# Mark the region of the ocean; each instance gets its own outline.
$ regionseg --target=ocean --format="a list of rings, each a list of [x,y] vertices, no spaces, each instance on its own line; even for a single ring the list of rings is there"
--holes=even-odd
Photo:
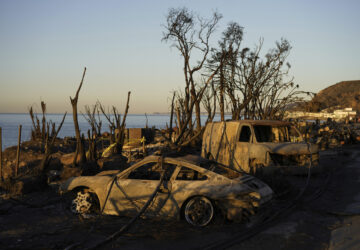
[[[31,135],[32,122],[28,112],[23,114],[0,114],[0,126],[2,129],[2,149],[12,146],[17,145],[18,137],[18,131],[19,125],[22,125],[21,141],[25,141],[29,140]],[[146,115],[128,114],[126,121],[126,128],[140,128],[145,127],[147,122],[148,127],[155,127],[159,129],[166,128],[166,125],[169,124],[169,114],[155,114],[144,116]],[[59,133],[58,137],[75,136],[75,133],[72,114],[67,114],[62,128]],[[90,127],[83,115],[79,114],[78,117],[79,125],[81,132],[87,135],[87,131]],[[58,127],[64,114],[46,114],[47,121],[54,121]],[[102,132],[109,131],[109,124],[103,115],[99,115],[102,122]],[[202,116],[202,122],[205,122],[207,116]],[[42,118],[42,114],[38,115],[40,121]],[[219,120],[219,116],[215,116],[215,120]]]

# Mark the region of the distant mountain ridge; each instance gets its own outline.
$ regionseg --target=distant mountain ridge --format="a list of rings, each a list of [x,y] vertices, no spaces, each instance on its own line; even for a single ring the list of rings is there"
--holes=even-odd
[[[342,81],[328,87],[322,90],[309,102],[307,106],[307,110],[315,112],[325,109],[330,109],[330,110],[338,108],[342,108],[351,107],[359,112],[360,112],[360,80],[353,80],[351,81]]]

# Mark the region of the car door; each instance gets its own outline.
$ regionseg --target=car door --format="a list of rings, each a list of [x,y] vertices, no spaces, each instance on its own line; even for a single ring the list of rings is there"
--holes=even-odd
[[[172,191],[168,201],[164,207],[164,211],[166,211],[169,216],[175,216],[180,214],[180,210],[182,205],[189,197],[200,194],[210,191],[211,183],[208,176],[188,166],[183,165],[179,165],[177,170],[174,172],[172,184]]]
[[[236,147],[233,153],[234,154],[232,158],[233,166],[236,170],[242,170],[248,173],[250,172],[249,163],[249,148],[252,141],[252,134],[251,127],[245,124],[241,126],[240,131],[237,142],[236,143]]]
[[[148,162],[128,172],[125,176],[123,175],[119,177],[115,180],[108,199],[107,209],[119,214],[133,215],[140,211],[151,196],[159,184],[162,170],[163,171],[158,162]],[[169,192],[162,187],[154,199],[151,204],[147,209],[145,215],[153,216],[155,212],[159,211],[161,207],[166,200],[169,194]]]

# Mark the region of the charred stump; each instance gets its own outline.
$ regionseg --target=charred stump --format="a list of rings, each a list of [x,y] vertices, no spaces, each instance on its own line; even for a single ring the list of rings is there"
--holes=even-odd
[[[81,141],[80,127],[79,129],[78,118],[77,105],[78,101],[79,93],[83,83],[86,71],[86,67],[85,67],[83,72],[82,79],[78,88],[76,94],[74,98],[70,97],[71,105],[72,105],[73,115],[74,124],[76,137],[76,149],[74,158],[73,163],[74,166],[79,163],[82,164],[86,162],[86,158],[84,145],[82,139]],[[78,157],[79,159],[78,163],[77,161]]]

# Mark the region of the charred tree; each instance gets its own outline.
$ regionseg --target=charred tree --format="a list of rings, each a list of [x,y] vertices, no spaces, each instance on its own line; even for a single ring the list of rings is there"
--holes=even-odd
[[[125,130],[127,114],[128,114],[130,98],[131,92],[129,91],[128,93],[126,105],[124,112],[122,122],[121,119],[121,115],[115,106],[112,107],[112,114],[114,118],[115,119],[111,119],[111,113],[110,111],[106,112],[105,109],[100,102],[98,102],[99,108],[107,120],[109,124],[110,131],[110,135],[112,138],[112,131],[114,131],[115,142],[116,144],[114,153],[121,153],[124,144],[125,136]]]
[[[197,82],[197,78],[202,76],[201,70],[202,71],[207,60],[211,49],[210,44],[210,39],[214,32],[218,22],[221,18],[220,14],[215,11],[210,19],[205,19],[197,16],[185,8],[180,8],[178,9],[170,9],[168,13],[164,31],[162,41],[169,42],[180,52],[183,60],[183,70],[185,82],[185,87],[183,93],[183,98],[177,102],[182,114],[181,122],[179,119],[177,123],[182,123],[182,127],[179,136],[176,140],[176,144],[184,140],[183,136],[187,137],[197,133],[193,130],[192,115],[195,108],[196,121],[196,130],[201,131],[201,99],[204,91],[210,81],[211,76],[201,84]],[[197,59],[195,63],[192,59],[193,54],[197,54]]]
[[[86,162],[86,158],[84,145],[82,139],[81,141],[80,127],[79,129],[78,119],[78,115],[77,106],[79,95],[80,90],[83,84],[84,79],[86,72],[86,68],[85,66],[83,73],[81,81],[74,98],[70,97],[73,113],[73,118],[75,130],[77,144],[76,142],[76,149],[74,158],[73,163],[74,167],[77,163],[81,164]],[[79,161],[76,160],[79,158]]]
[[[129,108],[129,104],[131,92],[129,91],[128,93],[126,105],[124,113],[123,118],[120,129],[117,139],[118,151],[119,152],[120,152],[121,154],[124,143],[125,137],[125,132],[126,120]]]
[[[50,123],[47,124],[45,132],[46,136],[45,141],[45,150],[43,158],[40,164],[40,173],[43,175],[47,174],[45,173],[49,164],[50,158],[51,160],[51,155],[53,152],[53,146],[57,137],[57,136],[60,131],[62,127],[67,114],[68,113],[65,113],[61,122],[57,129],[55,129],[55,131],[51,136],[50,133],[50,125],[51,123],[51,127],[55,128],[55,123],[50,122]]]
[[[102,122],[100,118],[99,109],[98,103],[94,104],[91,109],[88,105],[85,105],[85,114],[83,114],[83,116],[90,126],[91,127],[91,131],[94,135],[94,137],[99,137],[101,134]]]

